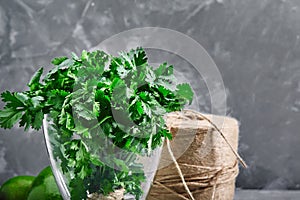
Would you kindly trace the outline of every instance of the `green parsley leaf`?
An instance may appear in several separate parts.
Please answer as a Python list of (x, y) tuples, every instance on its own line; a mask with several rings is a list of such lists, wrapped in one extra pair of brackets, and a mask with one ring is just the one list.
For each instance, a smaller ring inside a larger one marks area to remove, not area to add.
[(43, 113), (41, 109), (40, 111), (39, 111), (35, 114), (34, 119), (32, 125), (33, 128), (37, 130), (39, 130), (41, 128), (43, 119)]
[(24, 98), (20, 98), (22, 97), (16, 93), (12, 93), (8, 91), (1, 93), (2, 101), (6, 103), (6, 107), (9, 108), (15, 108), (13, 109), (21, 108), (25, 107), (24, 102)]
[(38, 89), (40, 85), (39, 81), (40, 81), (41, 76), (43, 73), (43, 68), (40, 68), (33, 76), (30, 81), (28, 85), (29, 86), (31, 91)]
[(12, 108), (6, 108), (2, 110), (0, 110), (0, 126), (6, 129), (8, 128), (12, 128), (15, 123), (21, 119), (22, 115), (22, 111), (16, 110)]
[(178, 97), (183, 98), (189, 101), (189, 103), (190, 105), (193, 99), (193, 92), (189, 84), (185, 83), (183, 84), (181, 84), (177, 85), (177, 92), (176, 90)]
[(59, 65), (63, 62), (69, 58), (64, 56), (62, 57), (58, 57), (53, 59), (51, 62), (53, 65)]

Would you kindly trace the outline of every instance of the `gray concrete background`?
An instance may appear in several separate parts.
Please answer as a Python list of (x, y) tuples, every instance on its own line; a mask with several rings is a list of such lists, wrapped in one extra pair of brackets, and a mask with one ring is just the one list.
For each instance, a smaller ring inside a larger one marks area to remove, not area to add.
[[(135, 27), (156, 26), (168, 28), (185, 33), (203, 45), (216, 63), (223, 77), (226, 89), (228, 107), (226, 111), (227, 115), (237, 118), (240, 122), (240, 146), (239, 151), (249, 165), (249, 169), (241, 169), (236, 186), (243, 188), (272, 189), (300, 189), (300, 133), (299, 129), (300, 109), (300, 1), (294, 0), (162, 0), (139, 1), (135, 0), (84, 1), (32, 0), (0, 0), (0, 91), (8, 90), (21, 91), (26, 89), (26, 84), (36, 69), (43, 65), (49, 71), (51, 58), (91, 48), (112, 35)], [(45, 166), (49, 164), (41, 132), (24, 133), (22, 128), (15, 127), (11, 130), (0, 129), (0, 184), (10, 177), (23, 174), (36, 174)], [(199, 109), (209, 113), (210, 104), (206, 87), (199, 77), (192, 79), (193, 73), (188, 63), (174, 56), (169, 60), (178, 71), (182, 71), (191, 82), (197, 80), (199, 84), (192, 85), (201, 100)], [(149, 51), (154, 58), (168, 57), (166, 53), (156, 56), (155, 52)]]

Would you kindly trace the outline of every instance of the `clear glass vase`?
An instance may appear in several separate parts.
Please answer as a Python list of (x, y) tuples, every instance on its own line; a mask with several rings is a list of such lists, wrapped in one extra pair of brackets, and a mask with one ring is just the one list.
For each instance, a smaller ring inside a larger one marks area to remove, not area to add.
[[(72, 137), (68, 139), (62, 137), (62, 132), (58, 129), (53, 120), (49, 115), (45, 115), (43, 122), (43, 129), (46, 146), (50, 161), (52, 170), (57, 184), (61, 194), (64, 200), (68, 200), (71, 199), (71, 193), (70, 182), (74, 176), (72, 169), (67, 170), (63, 169), (64, 161), (63, 155), (65, 150), (63, 143), (67, 143), (71, 141), (82, 140), (88, 146), (89, 142), (93, 140), (93, 138), (87, 139), (83, 139), (78, 135), (74, 133)], [(140, 164), (140, 166), (143, 166), (143, 170), (145, 177), (145, 181), (141, 182), (141, 186), (143, 193), (139, 200), (145, 200), (149, 191), (157, 169), (158, 167), (162, 149), (162, 147), (158, 147), (149, 154), (143, 156), (139, 155), (134, 155), (131, 153), (123, 154), (122, 159), (124, 160), (131, 160), (128, 158), (134, 156), (134, 160), (135, 164)], [(97, 155), (100, 159), (102, 161), (108, 165), (110, 165), (109, 161), (112, 155), (107, 156), (102, 152)], [(136, 198), (132, 194), (124, 193), (124, 199), (131, 200), (135, 200)], [(125, 164), (128, 164), (127, 169), (131, 170), (131, 173), (140, 173), (130, 167), (132, 163), (129, 162)], [(93, 152), (98, 152), (91, 147), (87, 147), (88, 151)], [(119, 156), (121, 151), (123, 153), (121, 149), (117, 149)], [(121, 168), (116, 170), (122, 170)], [(89, 195), (89, 192), (86, 193)]]

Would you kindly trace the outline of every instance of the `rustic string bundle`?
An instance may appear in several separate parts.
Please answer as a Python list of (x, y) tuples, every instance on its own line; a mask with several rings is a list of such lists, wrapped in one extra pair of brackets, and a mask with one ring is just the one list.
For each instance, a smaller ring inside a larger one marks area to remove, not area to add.
[[(174, 163), (161, 169), (157, 172), (154, 182), (147, 199), (149, 200), (174, 199), (192, 200), (199, 199), (207, 200), (210, 199), (216, 199), (216, 195), (217, 191), (221, 191), (217, 198), (218, 200), (223, 192), (227, 193), (227, 197), (221, 197), (224, 199), (230, 199), (233, 197), (235, 180), (238, 173), (238, 160), (244, 167), (248, 167), (243, 160), (238, 154), (235, 149), (237, 148), (237, 135), (233, 134), (229, 141), (221, 129), (208, 117), (197, 112), (189, 110), (186, 110), (182, 112), (176, 112), (168, 116), (166, 120), (172, 134), (177, 132), (179, 126), (182, 129), (188, 129), (187, 134), (191, 130), (198, 130), (194, 136), (194, 140), (189, 147), (180, 158), (176, 159), (173, 153), (170, 141), (166, 141), (166, 147), (170, 158)], [(201, 144), (203, 143), (205, 134), (213, 134), (216, 130), (224, 141), (222, 142), (216, 142), (219, 144), (212, 147), (211, 152), (220, 152), (225, 151), (226, 153), (218, 158), (214, 158), (214, 156), (210, 155), (204, 160), (208, 161), (201, 161), (202, 158), (197, 158), (198, 154), (197, 152), (201, 150)], [(203, 125), (185, 124), (186, 121), (201, 121), (205, 120), (209, 125)], [(236, 145), (232, 146), (236, 139)], [(233, 127), (237, 127), (236, 123)], [(209, 129), (213, 129), (213, 131), (209, 131)], [(224, 161), (224, 165), (220, 164)], [(228, 153), (230, 150), (231, 154)]]

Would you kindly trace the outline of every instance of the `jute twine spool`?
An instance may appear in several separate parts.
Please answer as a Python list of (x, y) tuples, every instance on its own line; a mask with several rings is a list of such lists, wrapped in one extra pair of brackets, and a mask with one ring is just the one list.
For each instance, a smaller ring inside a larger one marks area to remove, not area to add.
[(146, 200), (179, 200), (183, 199), (210, 200), (232, 200), (234, 196), (235, 184), (235, 180), (238, 173), (238, 159), (246, 168), (246, 165), (236, 152), (238, 145), (238, 122), (233, 118), (209, 115), (203, 115), (194, 111), (186, 110), (185, 111), (172, 113), (166, 116), (166, 123), (168, 127), (173, 135), (173, 140), (167, 142), (163, 149), (159, 167), (152, 186)]

